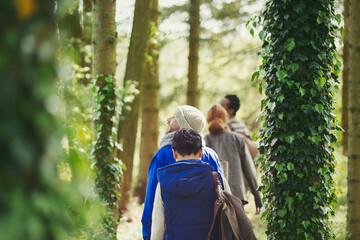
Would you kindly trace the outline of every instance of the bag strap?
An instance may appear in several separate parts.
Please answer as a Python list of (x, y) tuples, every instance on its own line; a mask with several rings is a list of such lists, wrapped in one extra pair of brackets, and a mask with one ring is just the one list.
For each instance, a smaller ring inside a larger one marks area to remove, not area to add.
[(213, 171), (212, 174), (214, 180), (215, 190), (216, 197), (214, 205), (214, 214), (212, 224), (209, 232), (208, 233), (206, 240), (210, 240), (211, 233), (213, 229), (216, 217), (218, 212), (220, 208), (223, 204), (224, 203), (224, 199), (222, 195), (222, 192), (221, 183), (219, 179), (218, 173)]

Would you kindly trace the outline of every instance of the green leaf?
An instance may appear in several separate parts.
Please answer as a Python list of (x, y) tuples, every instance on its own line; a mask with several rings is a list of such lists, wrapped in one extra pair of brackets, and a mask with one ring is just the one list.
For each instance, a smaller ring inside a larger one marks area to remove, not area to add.
[(289, 210), (292, 212), (293, 211), (293, 207), (292, 204), (294, 200), (292, 197), (286, 197), (286, 199), (285, 199)]
[(342, 26), (341, 25), (340, 32), (341, 36), (343, 36), (344, 31), (344, 27)]
[(292, 163), (287, 163), (287, 169), (290, 171), (294, 169), (294, 164)]
[(287, 210), (286, 209), (282, 209), (277, 212), (277, 213), (280, 217), (284, 217), (287, 212)]
[(303, 199), (304, 193), (298, 193), (300, 192), (296, 193), (296, 195), (301, 201)]
[(317, 95), (316, 94), (316, 90), (312, 88), (311, 90), (310, 88), (310, 92), (312, 95), (313, 96)]
[(317, 78), (314, 80), (315, 84), (321, 88), (323, 87), (326, 82), (326, 78), (324, 77), (320, 77), (318, 78)]
[(341, 21), (341, 15), (339, 14), (337, 14), (334, 16), (339, 25), (340, 25)]
[(302, 220), (302, 224), (306, 229), (310, 224), (311, 223), (307, 220), (304, 220), (303, 222)]
[(294, 49), (296, 45), (295, 44), (295, 40), (294, 38), (291, 38), (287, 39), (286, 43), (285, 41), (284, 48), (286, 49), (290, 52)]
[(279, 119), (283, 120), (283, 113), (279, 113), (278, 116)]
[(264, 41), (265, 35), (265, 31), (263, 30), (261, 30), (258, 35), (260, 39), (260, 40)]
[(285, 137), (286, 143), (287, 141), (290, 145), (294, 140), (294, 135), (290, 135)]
[(305, 89), (300, 87), (300, 90), (301, 96), (304, 96), (306, 92), (306, 90)]
[(278, 98), (276, 98), (278, 102), (282, 103), (284, 99), (285, 98), (283, 94), (280, 95), (276, 97)]
[(285, 79), (287, 75), (287, 72), (284, 70), (279, 70), (276, 72), (276, 76), (281, 80)]
[(269, 105), (269, 108), (271, 112), (273, 111), (276, 105), (276, 103), (275, 102), (271, 102)]
[(276, 164), (275, 168), (280, 172), (282, 172), (283, 168), (283, 164)]
[(299, 64), (295, 63), (291, 63), (293, 64), (289, 64), (291, 65), (289, 66), (293, 73), (295, 73), (299, 67)]
[(259, 76), (259, 71), (257, 71), (253, 73), (251, 79), (252, 82), (255, 78), (257, 81)]
[(297, 134), (298, 138), (302, 138), (304, 135), (304, 133), (300, 131), (298, 131)]
[(250, 32), (250, 33), (254, 38), (254, 31), (251, 27)]
[(260, 94), (262, 94), (263, 87), (262, 89), (262, 87), (263, 83), (261, 81), (259, 84), (259, 89), (258, 89)]
[(324, 110), (324, 106), (321, 104), (316, 104), (315, 107), (316, 112), (320, 113)]

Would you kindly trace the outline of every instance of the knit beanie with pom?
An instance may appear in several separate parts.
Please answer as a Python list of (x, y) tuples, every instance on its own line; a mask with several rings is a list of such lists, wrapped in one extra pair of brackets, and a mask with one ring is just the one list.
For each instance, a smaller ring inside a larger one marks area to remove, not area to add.
[(177, 107), (174, 112), (175, 119), (176, 119), (179, 125), (180, 129), (192, 129), (199, 133), (201, 133), (203, 130), (205, 126), (206, 122), (204, 115), (196, 108), (189, 105), (184, 105)]

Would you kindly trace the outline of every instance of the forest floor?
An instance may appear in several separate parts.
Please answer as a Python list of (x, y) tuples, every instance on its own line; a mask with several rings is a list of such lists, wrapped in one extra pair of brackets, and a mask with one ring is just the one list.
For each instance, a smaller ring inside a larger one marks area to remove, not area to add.
[[(334, 234), (335, 234), (337, 240), (345, 239), (347, 203), (346, 195), (347, 191), (347, 159), (337, 152), (336, 157), (338, 161), (336, 174), (334, 174), (336, 194), (337, 192), (338, 202), (335, 211), (335, 216), (330, 217), (330, 225)], [(133, 199), (130, 205), (129, 210), (121, 219), (118, 229), (118, 240), (142, 240), (142, 232), (141, 219), (143, 206), (137, 203), (136, 199)], [(245, 210), (253, 225), (255, 234), (259, 240), (266, 240), (266, 225), (261, 220), (259, 215), (255, 215), (255, 203), (252, 195), (248, 193), (249, 200), (249, 204), (245, 206)]]

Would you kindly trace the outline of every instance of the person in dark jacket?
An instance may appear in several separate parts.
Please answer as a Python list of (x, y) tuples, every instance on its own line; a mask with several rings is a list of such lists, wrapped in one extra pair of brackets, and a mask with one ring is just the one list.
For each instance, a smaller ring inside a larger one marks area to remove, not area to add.
[[(197, 108), (187, 105), (183, 105), (176, 108), (173, 116), (167, 119), (168, 129), (166, 134), (160, 142), (160, 147), (154, 156), (150, 164), (148, 172), (147, 188), (142, 218), (142, 224), (143, 240), (149, 240), (151, 235), (152, 214), (156, 187), (158, 183), (157, 172), (158, 168), (164, 167), (172, 163), (176, 162), (174, 158), (171, 146), (173, 137), (176, 131), (180, 129), (192, 129), (199, 133), (203, 132), (206, 122), (205, 117)], [(207, 163), (214, 168), (215, 171), (223, 175), (223, 170), (217, 155), (213, 149), (203, 146), (203, 148), (201, 160)], [(229, 186), (225, 182), (225, 189)]]
[[(174, 133), (172, 144), (173, 155), (177, 162), (158, 169), (158, 176), (159, 182), (157, 186), (152, 217), (151, 240), (163, 240), (166, 231), (166, 240), (195, 240), (206, 239), (208, 233), (211, 227), (214, 211), (215, 194), (214, 181), (212, 175), (213, 167), (201, 160), (203, 150), (201, 136), (193, 130), (182, 129)], [(215, 236), (211, 239), (218, 239)]]

